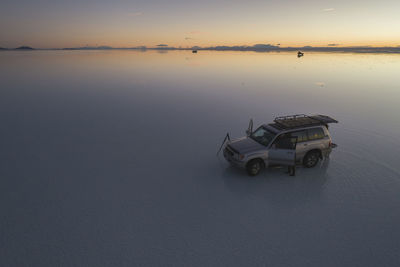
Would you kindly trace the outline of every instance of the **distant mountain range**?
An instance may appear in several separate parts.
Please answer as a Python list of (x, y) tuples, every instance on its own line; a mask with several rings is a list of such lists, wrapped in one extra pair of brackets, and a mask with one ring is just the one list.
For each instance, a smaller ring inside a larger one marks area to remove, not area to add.
[(0, 47), (0, 50), (35, 50), (34, 48), (27, 46), (20, 46), (22, 47), (15, 48), (11, 48), (11, 49)]
[(400, 46), (394, 47), (379, 47), (361, 46), (341, 47), (334, 45), (330, 45), (318, 47), (309, 46), (295, 47), (282, 47), (278, 45), (264, 44), (258, 44), (251, 46), (222, 46), (202, 47), (196, 46), (188, 48), (175, 47), (171, 47), (167, 45), (159, 45), (155, 47), (151, 47), (149, 48), (144, 46), (127, 48), (115, 48), (107, 46), (91, 47), (63, 48), (63, 50), (203, 50), (226, 51), (253, 51), (257, 52), (280, 51), (298, 51), (333, 52), (343, 52), (366, 53), (400, 53)]
[(115, 49), (115, 48), (108, 46), (101, 46), (95, 47), (85, 46), (87, 47), (83, 47), (69, 48), (64, 48), (61, 50), (104, 50)]
[[(314, 47), (310, 46), (296, 47), (282, 47), (278, 46), (268, 45), (258, 44), (260, 45), (248, 46), (221, 46), (202, 48), (205, 50), (230, 51), (254, 51), (258, 52), (275, 51), (294, 51), (325, 52), (342, 52), (365, 53), (400, 53), (400, 46), (394, 47), (381, 47), (359, 46), (346, 47), (330, 46)], [(197, 50), (202, 50), (201, 48)]]
[[(188, 48), (175, 47), (171, 47), (165, 44), (149, 48), (145, 46), (122, 48), (116, 48), (108, 46), (93, 46), (77, 47), (57, 49), (38, 49), (41, 50), (143, 50), (141, 51), (148, 50), (202, 50), (225, 51), (253, 51), (257, 52), (280, 51), (301, 51), (305, 52), (309, 51), (320, 52), (342, 52), (365, 53), (400, 53), (400, 46), (390, 47), (357, 46), (341, 47), (334, 44), (329, 44), (326, 46), (312, 47), (314, 46), (290, 47), (282, 47), (278, 45), (264, 44), (258, 44), (251, 46), (220, 46), (202, 47), (196, 46)], [(28, 46), (22, 46), (14, 49), (0, 48), (0, 50), (38, 50)]]
[(27, 46), (22, 46), (20, 47), (14, 49), (16, 50), (34, 50), (34, 48)]

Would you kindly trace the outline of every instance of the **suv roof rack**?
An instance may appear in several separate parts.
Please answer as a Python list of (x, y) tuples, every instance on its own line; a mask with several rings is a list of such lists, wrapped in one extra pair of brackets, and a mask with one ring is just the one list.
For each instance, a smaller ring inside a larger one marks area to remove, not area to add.
[(327, 126), (328, 123), (338, 123), (338, 121), (328, 116), (324, 115), (314, 115), (310, 116), (303, 114), (295, 114), (297, 115), (293, 115), (277, 117), (274, 119), (274, 123), (269, 125), (281, 130), (298, 128), (303, 127), (323, 125)]

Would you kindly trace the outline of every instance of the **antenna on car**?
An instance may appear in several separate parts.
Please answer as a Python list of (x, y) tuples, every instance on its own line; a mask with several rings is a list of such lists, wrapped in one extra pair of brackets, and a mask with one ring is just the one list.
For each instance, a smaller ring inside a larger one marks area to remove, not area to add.
[(222, 143), (220, 148), (217, 153), (216, 155), (217, 157), (219, 153), (227, 140), (228, 141), (230, 142), (231, 141), (229, 133), (227, 133)]

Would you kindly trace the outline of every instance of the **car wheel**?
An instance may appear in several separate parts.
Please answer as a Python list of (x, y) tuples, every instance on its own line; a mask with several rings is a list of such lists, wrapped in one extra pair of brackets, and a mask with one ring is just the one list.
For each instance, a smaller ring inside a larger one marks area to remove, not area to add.
[(246, 169), (249, 176), (255, 176), (260, 173), (260, 172), (264, 166), (263, 162), (262, 161), (258, 159), (253, 159), (255, 160), (251, 160), (248, 164), (247, 162)]
[(303, 161), (303, 165), (308, 168), (311, 168), (317, 165), (318, 162), (320, 157), (320, 153), (316, 151), (312, 151), (308, 153), (307, 153)]

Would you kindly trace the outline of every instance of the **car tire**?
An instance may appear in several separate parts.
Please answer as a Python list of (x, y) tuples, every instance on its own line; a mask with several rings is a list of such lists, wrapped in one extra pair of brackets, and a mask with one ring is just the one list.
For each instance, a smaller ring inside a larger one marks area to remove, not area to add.
[(258, 175), (263, 168), (264, 168), (264, 164), (262, 160), (258, 159), (254, 159), (250, 161), (249, 161), (246, 166), (246, 170), (249, 176), (254, 176)]
[(311, 151), (307, 153), (303, 160), (303, 165), (307, 168), (311, 168), (316, 166), (320, 158), (320, 153), (317, 151)]

